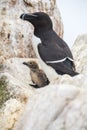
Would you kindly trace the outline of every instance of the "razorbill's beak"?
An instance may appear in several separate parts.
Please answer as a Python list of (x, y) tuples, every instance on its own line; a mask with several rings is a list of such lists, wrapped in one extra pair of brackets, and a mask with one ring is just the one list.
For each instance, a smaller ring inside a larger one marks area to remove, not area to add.
[(20, 18), (24, 20), (28, 20), (34, 18), (35, 17), (39, 17), (37, 15), (33, 14), (23, 14), (25, 13), (21, 14)]
[(22, 63), (27, 66), (29, 65), (25, 62)]
[(20, 18), (24, 20), (25, 14), (21, 14)]

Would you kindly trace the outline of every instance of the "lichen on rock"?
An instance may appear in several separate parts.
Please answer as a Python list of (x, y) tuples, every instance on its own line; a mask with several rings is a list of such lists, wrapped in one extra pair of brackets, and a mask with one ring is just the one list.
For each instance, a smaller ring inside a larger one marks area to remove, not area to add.
[(5, 78), (5, 76), (1, 76), (3, 77), (0, 77), (0, 109), (4, 103), (9, 99), (10, 99), (11, 96), (7, 88), (6, 76)]

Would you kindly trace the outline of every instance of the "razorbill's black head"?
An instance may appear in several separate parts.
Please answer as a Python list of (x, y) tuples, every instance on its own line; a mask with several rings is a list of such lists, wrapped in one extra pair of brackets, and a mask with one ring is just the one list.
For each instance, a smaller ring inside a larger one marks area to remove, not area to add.
[(42, 33), (52, 29), (52, 22), (50, 18), (46, 13), (42, 12), (34, 12), (36, 13), (28, 14), (22, 14), (20, 17), (21, 19), (29, 21), (34, 27), (34, 33), (36, 36), (40, 33)]
[[(34, 49), (38, 58), (42, 65), (44, 66), (43, 61), (45, 64), (46, 65), (51, 67), (48, 68), (52, 67), (57, 73), (62, 75), (64, 74), (68, 74), (72, 76), (76, 75), (79, 73), (75, 72), (75, 66), (72, 54), (68, 46), (63, 39), (60, 38), (53, 29), (52, 24), (52, 22), (50, 18), (47, 13), (41, 12), (35, 12), (37, 13), (27, 14), (23, 14), (19, 17), (22, 19), (30, 22), (34, 27), (34, 32), (35, 36), (36, 36), (40, 39), (37, 45), (37, 39), (32, 42)], [(52, 73), (51, 69), (49, 69), (50, 76), (48, 77), (51, 77)], [(46, 73), (45, 69), (46, 67), (47, 66), (43, 67), (43, 68)]]

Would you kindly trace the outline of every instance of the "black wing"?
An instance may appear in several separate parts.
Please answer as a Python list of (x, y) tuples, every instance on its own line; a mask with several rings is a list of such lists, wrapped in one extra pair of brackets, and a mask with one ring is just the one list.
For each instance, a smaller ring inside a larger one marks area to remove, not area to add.
[[(77, 72), (74, 72), (75, 68), (74, 62), (68, 59), (67, 58), (64, 62), (56, 63), (46, 63), (48, 61), (55, 61), (63, 59), (66, 57), (68, 57), (72, 59), (73, 59), (72, 53), (71, 52), (69, 48), (65, 42), (60, 38), (57, 39), (59, 40), (54, 40), (53, 42), (52, 39), (50, 44), (48, 43), (43, 44), (45, 43), (43, 43), (38, 45), (38, 49), (40, 56), (45, 63), (49, 65), (53, 67), (57, 73), (62, 75), (63, 74), (68, 74), (74, 76), (72, 75), (76, 75), (75, 73)], [(57, 41), (56, 43), (54, 42)]]

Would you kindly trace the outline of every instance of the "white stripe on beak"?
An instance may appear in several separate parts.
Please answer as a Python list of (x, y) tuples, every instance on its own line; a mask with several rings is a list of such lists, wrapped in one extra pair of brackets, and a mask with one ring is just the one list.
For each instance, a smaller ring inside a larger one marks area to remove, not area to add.
[(38, 17), (38, 16), (34, 14), (29, 14), (34, 17)]
[(25, 14), (24, 15), (23, 13), (22, 18), (24, 21)]

